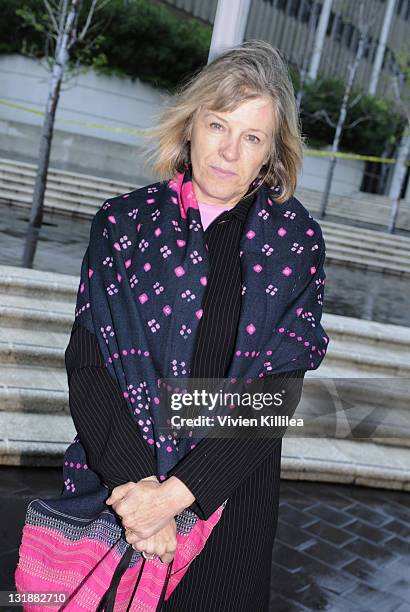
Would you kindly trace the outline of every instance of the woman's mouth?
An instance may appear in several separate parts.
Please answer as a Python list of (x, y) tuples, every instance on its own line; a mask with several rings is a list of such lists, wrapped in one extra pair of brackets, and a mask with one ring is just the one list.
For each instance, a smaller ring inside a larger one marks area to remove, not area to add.
[(220, 176), (221, 177), (230, 177), (235, 175), (237, 173), (235, 173), (231, 171), (225, 170), (216, 166), (210, 166), (210, 167), (216, 175)]

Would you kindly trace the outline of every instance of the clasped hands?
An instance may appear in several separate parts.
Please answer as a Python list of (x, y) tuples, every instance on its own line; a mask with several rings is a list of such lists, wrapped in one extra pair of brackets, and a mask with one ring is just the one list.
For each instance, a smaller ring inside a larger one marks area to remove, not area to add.
[(134, 550), (159, 556), (163, 563), (170, 563), (174, 557), (176, 548), (176, 530), (175, 515), (192, 504), (195, 498), (187, 486), (174, 476), (160, 483), (154, 475), (136, 482), (129, 482), (115, 487), (105, 504), (110, 505), (120, 519), (125, 531), (126, 541), (133, 546)]

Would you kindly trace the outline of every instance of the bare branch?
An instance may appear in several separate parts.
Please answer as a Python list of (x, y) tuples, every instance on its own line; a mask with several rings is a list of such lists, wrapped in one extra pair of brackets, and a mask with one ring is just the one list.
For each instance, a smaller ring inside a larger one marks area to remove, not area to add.
[(370, 114), (360, 117), (351, 123), (350, 124), (346, 124), (344, 125), (344, 129), (350, 129), (354, 127), (367, 120), (372, 118), (371, 114)]
[(96, 7), (95, 12), (102, 9), (103, 8), (107, 5), (109, 4), (110, 0), (100, 0), (100, 3)]
[[(79, 11), (81, 4), (81, 0), (77, 1), (79, 2), (74, 2), (74, 0), (71, 0), (72, 4), (71, 9), (72, 12), (74, 10), (74, 6), (72, 5), (76, 4), (75, 9), (76, 23), (73, 23), (70, 34), (70, 38), (67, 43), (66, 48), (67, 48), (67, 52), (69, 52), (71, 48), (75, 45), (78, 40), (77, 31), (77, 27), (78, 21)], [(71, 12), (70, 15), (72, 14)]]
[[(94, 31), (95, 29), (98, 30), (101, 28), (101, 30), (103, 30), (104, 22), (106, 20), (102, 20), (98, 21), (97, 23), (97, 21), (90, 26), (88, 30), (88, 35), (89, 37), (90, 33)], [(101, 33), (100, 31), (99, 33)]]
[(363, 93), (362, 92), (358, 92), (356, 96), (354, 98), (349, 104), (349, 108), (353, 108), (363, 97)]
[(53, 26), (56, 33), (58, 34), (59, 29), (58, 28), (58, 24), (53, 11), (48, 1), (49, 0), (43, 0), (45, 6), (48, 13)]
[(91, 23), (93, 17), (94, 11), (98, 2), (98, 0), (92, 0), (92, 3), (87, 16), (85, 24), (83, 28), (78, 37), (78, 40), (81, 41), (83, 40)]
[(336, 124), (332, 121), (326, 109), (321, 109), (311, 113), (304, 112), (304, 114), (308, 116), (309, 118), (322, 120), (330, 126), (330, 127), (335, 128)]
[(62, 33), (64, 30), (64, 28), (66, 20), (68, 7), (68, 0), (61, 0), (59, 12), (60, 16), (60, 20), (59, 27), (58, 31)]
[[(93, 3), (91, 7), (84, 27), (79, 36), (79, 40), (82, 41), (84, 38), (88, 30), (91, 31), (92, 27), (96, 27), (97, 22), (93, 26), (89, 27), (93, 14), (100, 10), (109, 3), (110, 0), (100, 0), (99, 5), (97, 0), (93, 0)], [(102, 21), (97, 24), (101, 25), (105, 22)]]
[(95, 44), (95, 43), (98, 38), (99, 34), (97, 34), (94, 38), (89, 40), (82, 48), (83, 50), (87, 50), (92, 49)]

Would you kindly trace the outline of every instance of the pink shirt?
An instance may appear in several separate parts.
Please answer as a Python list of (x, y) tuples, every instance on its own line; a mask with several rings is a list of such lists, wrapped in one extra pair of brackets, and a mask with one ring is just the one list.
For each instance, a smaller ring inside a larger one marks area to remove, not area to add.
[(211, 222), (225, 210), (229, 210), (235, 206), (235, 204), (229, 205), (222, 205), (210, 204), (203, 202), (198, 201), (198, 206), (200, 211), (201, 219), (202, 224), (205, 231)]

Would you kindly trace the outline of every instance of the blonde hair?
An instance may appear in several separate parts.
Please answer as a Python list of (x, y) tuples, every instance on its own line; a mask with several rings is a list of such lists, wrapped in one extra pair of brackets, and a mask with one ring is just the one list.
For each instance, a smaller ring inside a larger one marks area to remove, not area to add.
[(221, 54), (213, 61), (198, 71), (170, 97), (165, 108), (157, 118), (157, 126), (148, 132), (148, 138), (155, 140), (154, 146), (146, 147), (146, 162), (153, 162), (153, 170), (162, 181), (168, 179), (178, 172), (183, 172), (189, 155), (189, 141), (194, 115), (200, 105), (214, 111), (227, 112), (235, 110), (242, 102), (261, 96), (266, 96), (272, 98), (275, 116), (275, 130), (268, 162), (261, 167), (256, 188), (263, 182), (270, 187), (280, 186), (279, 195), (274, 196), (278, 203), (283, 203), (292, 196), (296, 188), (297, 177), (302, 165), (303, 157), (303, 139), (301, 135), (300, 120), (292, 83), (288, 73), (287, 67), (278, 50), (265, 41), (257, 40), (250, 40)]

